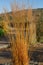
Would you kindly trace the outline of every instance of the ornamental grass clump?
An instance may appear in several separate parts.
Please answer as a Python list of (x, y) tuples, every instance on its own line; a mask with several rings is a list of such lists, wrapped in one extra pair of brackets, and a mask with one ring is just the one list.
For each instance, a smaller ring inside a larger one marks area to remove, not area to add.
[[(28, 48), (31, 42), (32, 42), (32, 39), (33, 39), (32, 33), (33, 34), (33, 29), (32, 26), (33, 26), (33, 23), (32, 22), (33, 20), (31, 20), (32, 19), (32, 10), (30, 8), (27, 13), (25, 11), (20, 12), (20, 9), (18, 9), (19, 8), (18, 5), (14, 5), (14, 6), (11, 5), (11, 10), (12, 10), (11, 16), (12, 16), (12, 21), (9, 20), (9, 15), (5, 13), (5, 19), (4, 19), (4, 22), (3, 22), (4, 26), (3, 27), (7, 34), (8, 34), (10, 43), (11, 42), (11, 53), (12, 53), (12, 61), (13, 61), (13, 65), (29, 65), (30, 58), (28, 54)], [(11, 23), (12, 23), (13, 26), (13, 28), (10, 27)], [(25, 10), (25, 8), (22, 8), (22, 10)], [(16, 8), (16, 10), (14, 10), (14, 7)], [(30, 32), (30, 35), (29, 34), (28, 32)], [(28, 36), (31, 36), (28, 38)], [(26, 13), (27, 15), (25, 15)], [(28, 18), (27, 20), (26, 18)], [(28, 26), (30, 26), (29, 28)], [(29, 42), (28, 42), (29, 39)], [(5, 21), (7, 21), (5, 22)], [(15, 11), (16, 11), (16, 12)], [(25, 16), (26, 16), (26, 17)], [(32, 38), (31, 37), (32, 37)]]

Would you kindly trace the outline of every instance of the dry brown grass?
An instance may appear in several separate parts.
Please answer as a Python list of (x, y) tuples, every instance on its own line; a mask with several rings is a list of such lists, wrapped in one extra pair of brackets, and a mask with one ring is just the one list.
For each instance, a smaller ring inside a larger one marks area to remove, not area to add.
[[(15, 33), (16, 39), (14, 39), (14, 35), (11, 35), (11, 33), (14, 33), (12, 32), (12, 29), (9, 35), (9, 38), (11, 43), (12, 61), (13, 61), (13, 65), (29, 65), (29, 60), (30, 60), (30, 57), (28, 57), (28, 45), (29, 43), (28, 43), (28, 40), (30, 40), (31, 43), (33, 38), (30, 38), (33, 37), (32, 9), (29, 9), (27, 13), (28, 14), (27, 17), (28, 17), (28, 22), (26, 21), (27, 25), (26, 28), (25, 28), (25, 19), (24, 17), (26, 12), (23, 11), (22, 13), (19, 13), (17, 14), (17, 17), (15, 13), (14, 6), (13, 5), (11, 5), (11, 9), (12, 9), (12, 18), (14, 19), (12, 21), (13, 26), (16, 33)], [(5, 18), (6, 20), (4, 20), (3, 24), (5, 25), (3, 27), (4, 29), (7, 33), (8, 34), (9, 31), (9, 25), (8, 24), (10, 24), (10, 21), (8, 17), (9, 15), (5, 14)], [(30, 35), (29, 35), (30, 36), (29, 39), (28, 39), (28, 32), (30, 31)], [(26, 36), (24, 36), (24, 31), (25, 31), (25, 29), (26, 29)], [(16, 12), (18, 10), (18, 7), (16, 6), (15, 7), (17, 7), (16, 9)], [(28, 30), (28, 26), (30, 26)], [(30, 23), (30, 25), (27, 24)], [(24, 7), (23, 10), (24, 10)], [(5, 22), (5, 21), (7, 21)], [(27, 43), (28, 43), (28, 44)]]

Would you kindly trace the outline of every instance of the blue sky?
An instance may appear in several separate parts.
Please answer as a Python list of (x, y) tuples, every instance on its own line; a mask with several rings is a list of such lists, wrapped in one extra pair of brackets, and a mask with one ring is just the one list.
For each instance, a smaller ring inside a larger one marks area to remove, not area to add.
[[(16, 0), (16, 1), (19, 5), (20, 6), (22, 5), (22, 1), (25, 5), (27, 9), (28, 5), (30, 5), (33, 7), (31, 8), (43, 8), (43, 0)], [(12, 11), (11, 10), (10, 4), (13, 3), (14, 0), (0, 0), (0, 13), (4, 11), (3, 10), (4, 6), (7, 10), (8, 8), (8, 11)], [(29, 4), (29, 3), (30, 3), (31, 4)]]

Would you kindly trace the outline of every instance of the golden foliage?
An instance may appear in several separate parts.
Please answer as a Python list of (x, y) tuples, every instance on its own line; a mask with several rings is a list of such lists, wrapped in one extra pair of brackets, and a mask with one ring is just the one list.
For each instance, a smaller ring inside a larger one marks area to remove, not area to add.
[[(22, 13), (19, 13), (17, 14), (17, 17), (14, 10), (13, 10), (14, 6), (11, 6), (11, 9), (12, 9), (12, 17), (13, 17), (13, 21), (12, 21), (13, 27), (15, 32), (15, 38), (14, 38), (14, 35), (11, 35), (11, 33), (13, 33), (12, 30), (10, 31), (9, 38), (11, 43), (12, 60), (13, 60), (13, 65), (29, 65), (29, 60), (31, 59), (28, 57), (28, 45), (27, 44), (28, 43), (28, 33), (30, 29), (30, 35), (29, 35), (30, 37), (29, 38), (32, 43), (32, 40), (31, 39), (33, 38), (33, 29), (32, 26), (33, 26), (33, 20), (32, 20), (32, 9), (29, 9), (27, 13), (28, 14), (27, 17), (28, 17), (28, 22), (26, 20), (27, 26), (26, 26), (26, 36), (24, 35), (25, 34), (24, 31), (25, 31), (25, 18), (24, 18), (26, 12), (23, 11)], [(4, 26), (3, 26), (4, 30), (7, 30), (7, 35), (9, 31), (9, 25), (8, 24), (10, 24), (10, 21), (7, 14), (5, 14), (5, 18), (6, 20), (4, 21)], [(32, 23), (29, 25), (30, 26), (28, 30), (28, 23)], [(17, 9), (18, 7), (16, 8), (16, 10), (19, 10)], [(5, 21), (7, 21), (5, 22)], [(18, 11), (17, 11), (18, 12)], [(21, 25), (20, 25), (21, 24)], [(31, 37), (32, 37), (32, 38)]]

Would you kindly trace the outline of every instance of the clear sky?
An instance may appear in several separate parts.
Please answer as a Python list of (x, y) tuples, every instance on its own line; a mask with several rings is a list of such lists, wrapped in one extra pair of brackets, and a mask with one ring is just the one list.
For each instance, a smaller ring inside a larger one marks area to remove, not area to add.
[[(22, 5), (22, 1), (26, 6), (27, 9), (28, 5), (31, 5), (33, 9), (34, 8), (43, 8), (43, 0), (15, 0), (19, 5), (20, 7)], [(2, 12), (4, 7), (7, 9), (9, 10), (7, 11), (11, 11), (11, 9), (10, 4), (13, 3), (14, 0), (0, 0), (0, 12)]]

